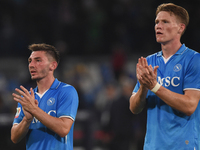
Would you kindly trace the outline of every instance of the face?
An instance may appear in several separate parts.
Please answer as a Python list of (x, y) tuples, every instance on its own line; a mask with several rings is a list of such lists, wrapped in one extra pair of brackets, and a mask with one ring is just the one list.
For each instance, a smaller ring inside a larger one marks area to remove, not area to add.
[(30, 56), (28, 60), (29, 64), (29, 71), (31, 75), (31, 78), (34, 80), (39, 80), (44, 78), (49, 75), (50, 70), (50, 66), (51, 62), (49, 61), (45, 51), (33, 51)]
[(162, 44), (166, 44), (170, 42), (171, 41), (176, 40), (180, 40), (181, 35), (180, 31), (183, 31), (181, 30), (180, 30), (182, 26), (181, 27), (181, 23), (179, 23), (175, 15), (170, 13), (166, 11), (162, 11), (158, 13), (157, 16), (155, 20), (155, 30), (157, 43), (158, 42)]

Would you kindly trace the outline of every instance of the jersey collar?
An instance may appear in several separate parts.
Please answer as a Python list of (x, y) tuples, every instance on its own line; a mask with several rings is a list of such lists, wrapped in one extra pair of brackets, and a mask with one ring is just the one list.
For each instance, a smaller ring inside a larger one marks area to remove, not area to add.
[[(56, 89), (59, 87), (59, 86), (61, 82), (59, 81), (58, 80), (56, 77), (53, 83), (49, 89), (53, 89), (51, 90)], [(33, 90), (36, 92), (38, 91), (38, 86)]]
[[(182, 44), (182, 46), (180, 48), (175, 54), (179, 55), (184, 53), (187, 48), (185, 45), (186, 44)], [(157, 56), (162, 56), (163, 55), (162, 51), (159, 51), (157, 54)]]
[(59, 86), (61, 82), (59, 81), (58, 80), (56, 77), (51, 87), (49, 88), (52, 89), (57, 89)]

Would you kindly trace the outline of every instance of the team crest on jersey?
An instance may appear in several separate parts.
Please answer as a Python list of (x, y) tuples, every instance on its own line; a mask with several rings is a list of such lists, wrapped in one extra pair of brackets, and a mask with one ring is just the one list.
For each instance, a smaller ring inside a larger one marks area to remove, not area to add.
[(55, 98), (52, 97), (48, 99), (47, 104), (49, 106), (53, 105), (55, 102)]
[(182, 69), (182, 65), (180, 64), (176, 64), (173, 69), (176, 73), (177, 72), (181, 70)]
[(16, 118), (18, 118), (21, 111), (21, 108), (19, 107), (15, 110), (17, 110), (15, 117)]

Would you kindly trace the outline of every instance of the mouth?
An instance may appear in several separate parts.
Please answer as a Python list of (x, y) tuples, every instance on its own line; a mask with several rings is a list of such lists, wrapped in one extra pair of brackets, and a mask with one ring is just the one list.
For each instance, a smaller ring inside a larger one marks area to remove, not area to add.
[(30, 71), (31, 74), (35, 74), (37, 72), (35, 71)]
[(159, 31), (158, 32), (157, 30), (156, 35), (162, 35), (163, 33)]

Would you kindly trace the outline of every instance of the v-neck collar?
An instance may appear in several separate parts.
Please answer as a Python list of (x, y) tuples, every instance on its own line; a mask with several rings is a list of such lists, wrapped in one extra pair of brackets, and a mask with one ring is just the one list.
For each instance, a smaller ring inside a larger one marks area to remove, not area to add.
[[(184, 45), (186, 44), (182, 44), (182, 45), (179, 49), (174, 55), (180, 55), (184, 53), (186, 50), (188, 48)], [(162, 50), (158, 52), (157, 55), (159, 57), (163, 56), (163, 54)], [(172, 56), (173, 56), (173, 55), (172, 54)]]
[(170, 57), (166, 59), (163, 57), (163, 53), (162, 50), (157, 53), (157, 57), (162, 57), (165, 64), (167, 64), (168, 61), (175, 55), (180, 55), (184, 53), (187, 49), (188, 48), (184, 45), (186, 44), (182, 44), (182, 45), (179, 49), (175, 54), (170, 56)]
[[(46, 93), (49, 89), (53, 90), (58, 88), (61, 82), (59, 81), (58, 80), (56, 77), (53, 83), (50, 88), (45, 91), (42, 95), (44, 95), (44, 93)], [(36, 94), (38, 90), (38, 86), (37, 86), (34, 91), (35, 91)]]

